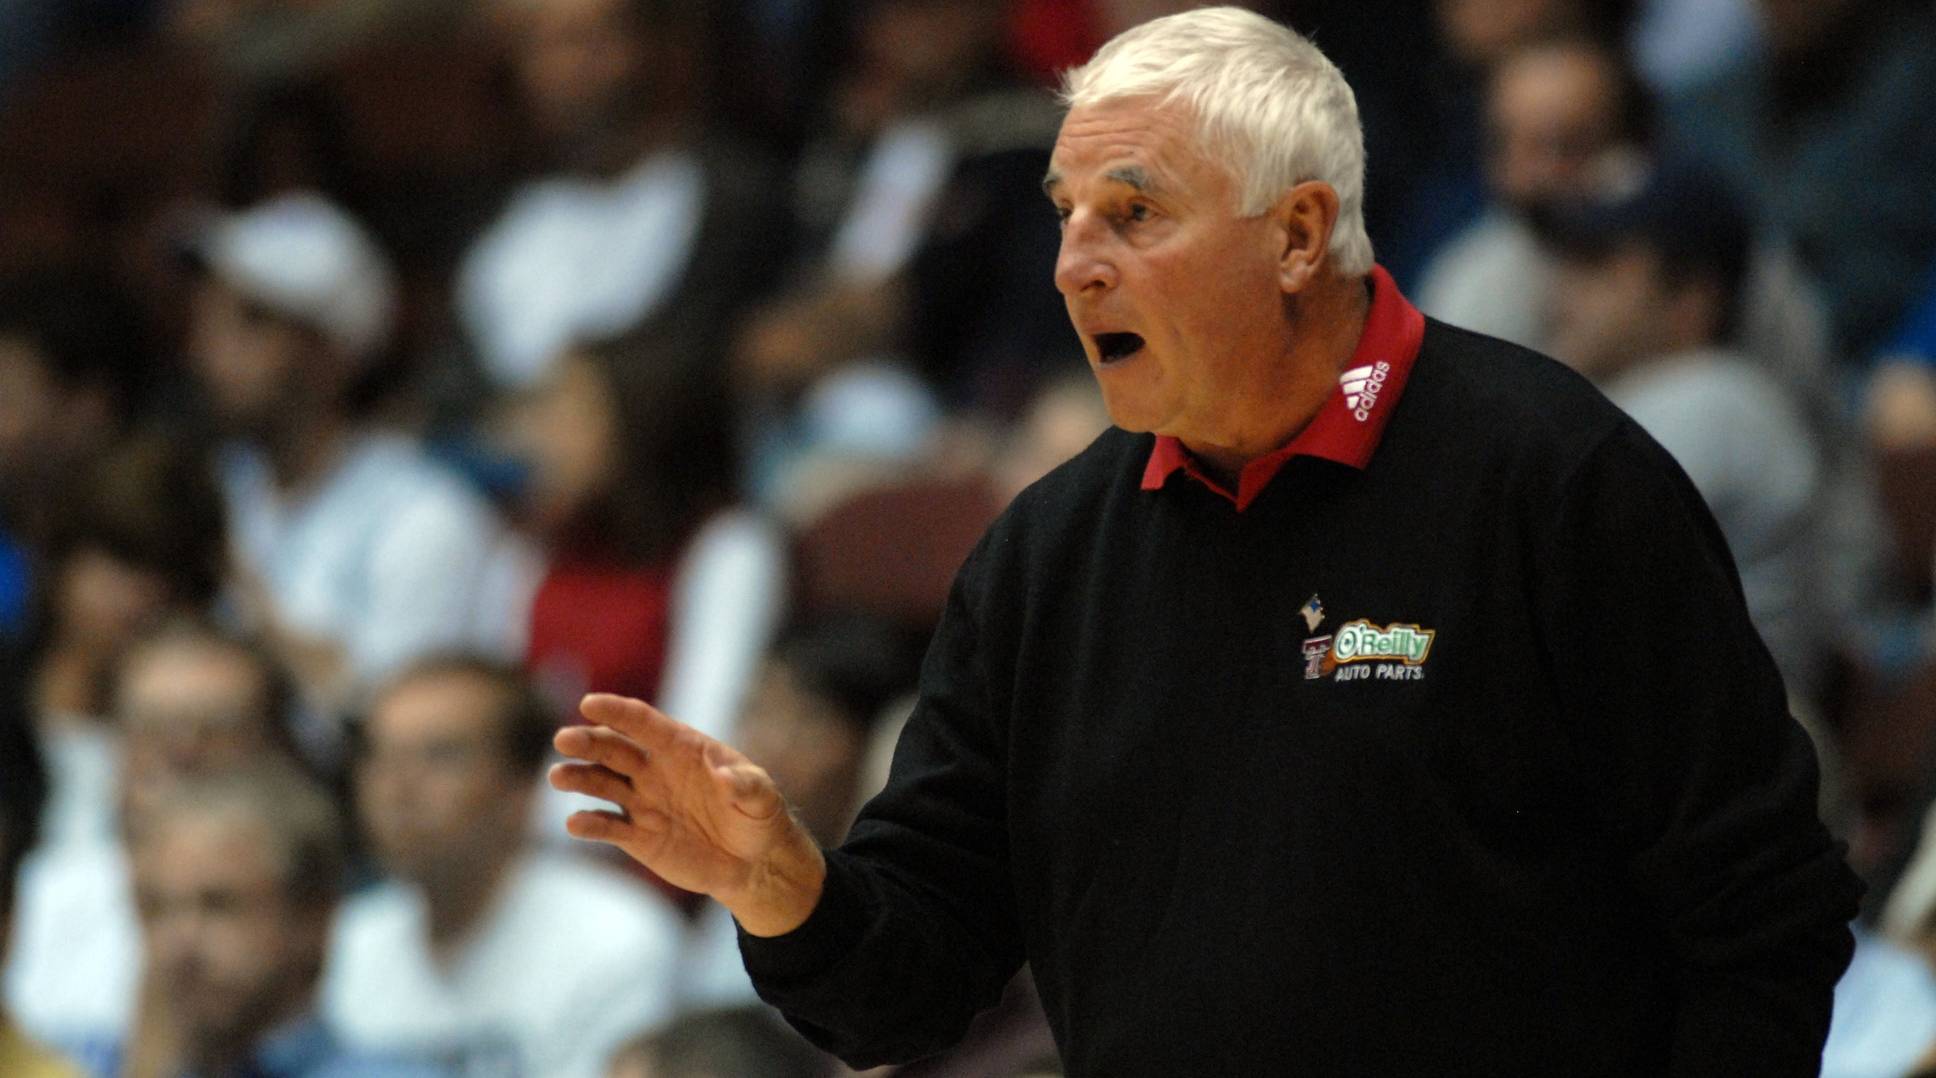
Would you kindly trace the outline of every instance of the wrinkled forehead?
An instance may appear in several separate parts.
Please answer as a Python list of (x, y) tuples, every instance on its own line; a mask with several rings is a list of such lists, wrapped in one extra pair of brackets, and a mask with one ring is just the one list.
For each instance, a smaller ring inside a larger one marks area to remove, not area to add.
[(1141, 96), (1073, 107), (1064, 118), (1042, 186), (1053, 197), (1066, 188), (1102, 183), (1152, 195), (1206, 191), (1231, 182), (1223, 164), (1208, 152), (1194, 115), (1183, 105)]

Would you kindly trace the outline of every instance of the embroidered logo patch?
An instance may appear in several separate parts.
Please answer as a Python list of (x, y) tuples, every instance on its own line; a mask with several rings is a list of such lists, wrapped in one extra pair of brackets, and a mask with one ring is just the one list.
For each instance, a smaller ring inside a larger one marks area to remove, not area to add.
[(1345, 663), (1382, 660), (1398, 660), (1409, 666), (1421, 666), (1429, 654), (1436, 632), (1411, 624), (1395, 624), (1382, 628), (1365, 619), (1357, 619), (1342, 626), (1337, 632), (1332, 651), (1337, 663)]
[(1332, 634), (1308, 638), (1302, 645), (1305, 680), (1318, 680), (1328, 676), (1336, 682), (1368, 679), (1389, 680), (1421, 680), (1438, 631), (1409, 623), (1395, 623), (1383, 626), (1361, 617), (1345, 623)]
[(1389, 362), (1381, 361), (1375, 364), (1353, 368), (1344, 372), (1340, 377), (1340, 384), (1347, 406), (1358, 421), (1364, 422), (1368, 420), (1391, 369)]
[(1332, 664), (1328, 661), (1332, 636), (1328, 634), (1323, 636), (1310, 638), (1303, 643), (1303, 651), (1305, 666), (1304, 676), (1306, 680), (1319, 680)]

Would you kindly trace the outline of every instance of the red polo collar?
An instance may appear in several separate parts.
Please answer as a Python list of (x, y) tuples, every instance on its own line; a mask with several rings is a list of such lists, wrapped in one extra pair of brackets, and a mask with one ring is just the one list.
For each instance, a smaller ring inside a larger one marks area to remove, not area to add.
[(1182, 443), (1172, 436), (1157, 436), (1140, 487), (1145, 490), (1158, 490), (1179, 470), (1232, 502), (1240, 512), (1250, 506), (1289, 459), (1302, 455), (1319, 457), (1362, 470), (1367, 465), (1400, 398), (1423, 340), (1425, 317), (1405, 299), (1384, 267), (1374, 267), (1370, 275), (1374, 293), (1361, 339), (1335, 390), (1301, 432), (1280, 449), (1246, 463), (1239, 476), (1238, 489), (1233, 493), (1203, 471)]

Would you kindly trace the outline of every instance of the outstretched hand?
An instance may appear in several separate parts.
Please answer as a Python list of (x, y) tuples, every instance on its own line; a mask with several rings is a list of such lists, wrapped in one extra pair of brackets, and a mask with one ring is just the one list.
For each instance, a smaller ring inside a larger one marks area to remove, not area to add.
[(793, 817), (769, 775), (736, 750), (672, 719), (643, 701), (595, 693), (581, 701), (581, 712), (592, 725), (561, 728), (553, 740), (558, 751), (581, 762), (555, 764), (548, 778), (554, 788), (593, 796), (617, 804), (621, 811), (592, 810), (576, 812), (566, 822), (572, 836), (616, 846), (676, 887), (710, 895), (728, 907), (751, 935), (768, 936), (786, 933), (807, 919), (819, 897), (826, 866), (816, 843)]

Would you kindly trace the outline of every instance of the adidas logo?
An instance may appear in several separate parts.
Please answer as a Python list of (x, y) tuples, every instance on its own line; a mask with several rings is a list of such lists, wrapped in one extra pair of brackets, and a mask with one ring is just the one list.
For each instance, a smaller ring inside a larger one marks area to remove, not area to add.
[(1362, 422), (1367, 421), (1390, 370), (1390, 363), (1381, 361), (1373, 365), (1362, 366), (1345, 371), (1340, 377), (1340, 385), (1347, 405), (1356, 419)]

